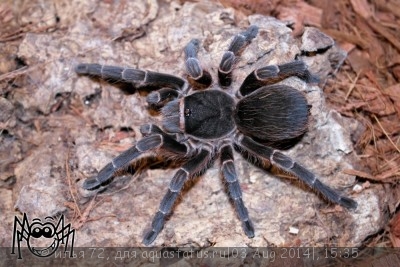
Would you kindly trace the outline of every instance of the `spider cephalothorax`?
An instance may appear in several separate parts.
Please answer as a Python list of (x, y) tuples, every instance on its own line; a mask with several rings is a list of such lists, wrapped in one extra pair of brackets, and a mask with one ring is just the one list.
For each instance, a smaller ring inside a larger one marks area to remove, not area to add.
[(297, 60), (281, 65), (271, 65), (256, 69), (248, 75), (236, 93), (230, 95), (226, 89), (231, 87), (234, 64), (240, 53), (258, 33), (257, 26), (250, 26), (247, 30), (234, 36), (229, 47), (224, 53), (218, 69), (218, 83), (213, 83), (211, 73), (201, 68), (197, 55), (200, 41), (194, 39), (185, 48), (185, 65), (188, 76), (186, 80), (172, 75), (129, 68), (91, 64), (79, 64), (75, 71), (80, 74), (99, 76), (103, 78), (133, 83), (136, 86), (150, 86), (157, 89), (149, 94), (147, 98), (149, 105), (161, 108), (163, 117), (162, 128), (152, 124), (141, 126), (141, 133), (145, 136), (132, 147), (115, 158), (100, 171), (97, 176), (84, 182), (83, 187), (90, 190), (95, 189), (112, 179), (117, 171), (125, 168), (139, 158), (156, 153), (167, 158), (178, 158), (184, 163), (175, 174), (152, 222), (150, 231), (145, 235), (143, 243), (147, 245), (153, 242), (163, 227), (166, 219), (185, 183), (206, 170), (218, 158), (220, 162), (220, 171), (227, 184), (229, 195), (242, 222), (244, 232), (249, 238), (254, 237), (254, 228), (242, 199), (242, 194), (234, 164), (233, 148), (262, 161), (267, 161), (292, 174), (320, 193), (328, 200), (348, 208), (356, 208), (357, 204), (354, 200), (340, 195), (334, 190), (320, 182), (315, 175), (276, 149), (289, 140), (296, 140), (306, 132), (309, 113), (309, 107), (303, 94), (292, 87), (275, 83), (292, 76), (296, 76), (307, 82), (313, 82), (317, 80), (308, 70), (304, 62)]

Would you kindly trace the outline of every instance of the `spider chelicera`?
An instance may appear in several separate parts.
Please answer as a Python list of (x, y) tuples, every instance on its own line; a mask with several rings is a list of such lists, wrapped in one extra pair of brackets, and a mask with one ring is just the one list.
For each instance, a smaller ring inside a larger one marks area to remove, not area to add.
[(151, 230), (144, 236), (143, 243), (147, 245), (151, 244), (163, 228), (166, 219), (173, 207), (185, 183), (207, 170), (217, 158), (220, 162), (220, 172), (227, 185), (230, 199), (233, 203), (245, 233), (250, 238), (254, 237), (254, 228), (242, 198), (242, 194), (234, 164), (233, 149), (237, 150), (241, 153), (261, 161), (266, 161), (297, 177), (323, 196), (329, 201), (347, 208), (357, 208), (357, 203), (353, 200), (341, 195), (323, 183), (311, 172), (276, 149), (290, 141), (296, 141), (307, 131), (309, 107), (305, 96), (295, 88), (276, 83), (294, 75), (310, 84), (318, 79), (310, 73), (303, 61), (297, 60), (281, 65), (270, 65), (256, 69), (247, 76), (240, 87), (234, 95), (227, 93), (232, 83), (232, 72), (236, 61), (241, 52), (257, 35), (258, 27), (253, 25), (243, 32), (235, 35), (228, 48), (224, 53), (218, 69), (218, 83), (213, 83), (211, 74), (202, 68), (197, 57), (200, 42), (196, 39), (190, 41), (184, 49), (187, 80), (172, 75), (130, 68), (92, 64), (80, 64), (75, 68), (78, 74), (98, 76), (102, 78), (132, 83), (137, 87), (147, 87), (156, 88), (147, 95), (147, 104), (161, 109), (162, 117), (162, 128), (153, 124), (143, 125), (140, 129), (143, 136), (135, 145), (118, 156), (100, 170), (96, 177), (86, 179), (83, 184), (84, 189), (93, 190), (110, 181), (118, 171), (125, 168), (141, 157), (157, 154), (169, 159), (178, 159), (183, 163), (172, 179), (151, 224)]

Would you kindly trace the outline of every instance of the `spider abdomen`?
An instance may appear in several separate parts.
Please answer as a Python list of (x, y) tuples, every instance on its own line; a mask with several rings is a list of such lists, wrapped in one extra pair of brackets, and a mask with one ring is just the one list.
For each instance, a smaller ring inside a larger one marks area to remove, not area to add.
[(240, 100), (237, 105), (234, 114), (234, 119), (239, 130), (246, 135), (254, 137), (262, 141), (273, 143), (294, 139), (304, 134), (307, 129), (309, 112), (309, 107), (306, 99), (302, 93), (291, 87), (284, 85), (271, 85), (262, 87)]

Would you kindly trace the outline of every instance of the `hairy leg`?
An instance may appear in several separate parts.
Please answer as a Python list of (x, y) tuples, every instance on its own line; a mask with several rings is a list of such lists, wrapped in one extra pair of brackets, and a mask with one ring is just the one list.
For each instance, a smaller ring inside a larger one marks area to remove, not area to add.
[(246, 77), (239, 90), (240, 94), (243, 96), (247, 95), (254, 91), (260, 87), (276, 83), (285, 79), (292, 76), (296, 76), (302, 79), (308, 83), (313, 83), (318, 82), (318, 77), (314, 76), (308, 71), (307, 67), (303, 61), (297, 60), (299, 61), (293, 61), (285, 64), (279, 65), (271, 65), (260, 68), (255, 70)]
[(200, 43), (198, 39), (192, 39), (187, 45), (184, 50), (185, 54), (185, 62), (186, 70), (189, 76), (189, 80), (195, 89), (202, 89), (206, 88), (210, 86), (212, 82), (212, 78), (209, 72), (201, 68), (200, 63), (197, 57), (199, 47), (199, 43)]
[(132, 147), (122, 153), (100, 170), (97, 176), (85, 180), (83, 184), (83, 188), (89, 190), (95, 189), (112, 178), (116, 173), (118, 171), (126, 167), (139, 157), (147, 153), (162, 149), (170, 153), (184, 157), (188, 149), (186, 145), (182, 144), (175, 140), (169, 135), (163, 132), (156, 125), (148, 125), (146, 126), (142, 126), (141, 130), (145, 137), (140, 140)]
[(242, 193), (236, 172), (234, 162), (233, 154), (231, 145), (226, 145), (221, 148), (220, 152), (221, 172), (223, 177), (227, 183), (230, 198), (232, 200), (239, 218), (241, 220), (243, 229), (246, 235), (250, 238), (254, 238), (254, 228), (252, 223), (249, 217), (247, 209), (244, 204), (242, 197)]
[(209, 151), (205, 150), (201, 150), (200, 153), (191, 159), (180, 168), (175, 174), (171, 181), (167, 192), (161, 202), (159, 208), (152, 221), (151, 225), (151, 229), (145, 236), (143, 240), (143, 244), (150, 245), (156, 238), (162, 229), (164, 225), (166, 217), (171, 211), (174, 204), (186, 181), (190, 179), (207, 168), (209, 163), (211, 159), (211, 155)]
[(230, 86), (232, 82), (232, 73), (236, 59), (245, 47), (250, 43), (252, 39), (254, 39), (258, 32), (258, 26), (252, 25), (245, 31), (234, 36), (234, 37), (227, 51), (224, 53), (219, 66), (218, 73), (219, 82), (221, 86), (226, 87)]
[(131, 83), (138, 87), (155, 86), (156, 84), (160, 88), (164, 86), (178, 90), (184, 90), (186, 82), (182, 79), (173, 75), (168, 74), (141, 70), (132, 68), (128, 68), (113, 66), (87, 63), (83, 63), (76, 66), (75, 72), (82, 75), (87, 75), (91, 76), (100, 77), (105, 80), (109, 79), (110, 80)]
[(353, 209), (357, 208), (357, 203), (349, 197), (342, 196), (333, 189), (326, 185), (321, 182), (315, 175), (305, 168), (297, 163), (287, 156), (280, 152), (269, 147), (263, 145), (255, 141), (248, 137), (244, 137), (236, 143), (243, 149), (247, 151), (257, 158), (265, 159), (269, 161), (274, 165), (294, 175), (304, 182), (310, 187), (321, 193), (325, 198), (334, 203), (336, 203), (346, 208)]
[(162, 88), (160, 89), (152, 92), (147, 96), (146, 100), (150, 106), (153, 106), (159, 108), (163, 107), (166, 103), (173, 100), (174, 99), (178, 98), (179, 95), (179, 91), (169, 88)]

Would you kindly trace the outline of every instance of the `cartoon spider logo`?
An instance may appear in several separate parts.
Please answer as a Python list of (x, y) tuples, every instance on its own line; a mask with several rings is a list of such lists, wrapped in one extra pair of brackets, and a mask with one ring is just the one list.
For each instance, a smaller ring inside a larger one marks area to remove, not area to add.
[(70, 258), (73, 254), (73, 246), (75, 234), (75, 229), (72, 229), (70, 224), (66, 225), (64, 223), (64, 215), (62, 215), (56, 225), (53, 222), (53, 217), (46, 217), (44, 222), (37, 218), (32, 220), (30, 225), (25, 212), (23, 215), (22, 223), (15, 215), (14, 224), (12, 254), (15, 254), (15, 245), (17, 241), (18, 255), (18, 259), (22, 259), (21, 254), (21, 242), (26, 241), (28, 248), (33, 255), (40, 257), (48, 257), (55, 253), (60, 244), (64, 244), (64, 254), (69, 249)]

